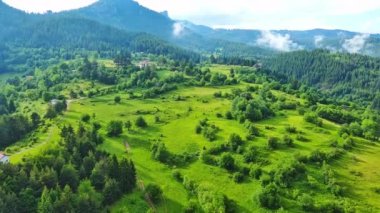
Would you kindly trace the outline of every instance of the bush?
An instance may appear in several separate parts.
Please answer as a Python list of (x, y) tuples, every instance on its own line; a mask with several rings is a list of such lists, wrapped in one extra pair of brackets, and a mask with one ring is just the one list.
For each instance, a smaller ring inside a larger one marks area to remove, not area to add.
[(261, 168), (257, 166), (252, 166), (254, 167), (251, 167), (249, 174), (251, 177), (257, 179), (255, 180), (259, 180), (262, 174), (262, 170)]
[(182, 174), (179, 172), (181, 171), (175, 170), (172, 172), (172, 177), (173, 175), (174, 179), (180, 182), (184, 181), (183, 180)]
[(233, 115), (232, 115), (231, 111), (227, 111), (225, 114), (225, 118), (229, 120), (232, 120), (233, 119)]
[(123, 133), (123, 125), (122, 121), (112, 121), (108, 124), (107, 131), (107, 135), (112, 137), (116, 137)]
[(140, 116), (136, 119), (135, 124), (136, 126), (142, 128), (146, 128), (148, 125), (144, 118), (141, 116)]
[(162, 195), (163, 194), (162, 190), (158, 185), (154, 184), (148, 184), (145, 188), (144, 192), (150, 199), (153, 203), (157, 204), (161, 201)]
[(219, 161), (219, 166), (226, 169), (230, 171), (233, 171), (235, 168), (235, 159), (230, 155), (232, 154), (227, 153), (223, 153)]
[(312, 212), (314, 210), (315, 206), (313, 198), (310, 195), (306, 194), (302, 194), (298, 199), (298, 201), (300, 205), (303, 209), (304, 210), (307, 212)]
[(284, 135), (283, 140), (283, 142), (286, 146), (291, 147), (295, 144), (293, 144), (293, 139), (288, 135)]
[(287, 126), (285, 127), (285, 131), (287, 131), (289, 133), (297, 133), (297, 131), (296, 127), (292, 126)]
[(276, 137), (270, 137), (267, 142), (267, 145), (268, 149), (273, 150), (277, 148), (278, 147), (279, 139)]
[(238, 147), (242, 145), (243, 143), (243, 142), (242, 138), (238, 135), (234, 133), (230, 135), (228, 143), (230, 147), (230, 148), (232, 151), (236, 151)]
[(304, 115), (304, 119), (305, 121), (316, 125), (321, 127), (323, 125), (323, 121), (319, 118), (317, 114), (313, 113), (308, 113)]
[(121, 102), (121, 97), (120, 96), (117, 96), (114, 98), (114, 102), (117, 104)]
[(86, 123), (89, 122), (89, 121), (91, 118), (89, 114), (84, 114), (83, 116), (82, 114), (81, 120)]
[(233, 179), (235, 183), (240, 183), (244, 180), (244, 176), (241, 172), (237, 172), (233, 174)]
[(280, 208), (281, 207), (280, 202), (279, 190), (277, 186), (276, 185), (272, 183), (263, 188), (261, 192), (258, 195), (258, 200), (261, 207), (262, 205), (262, 207), (275, 210)]

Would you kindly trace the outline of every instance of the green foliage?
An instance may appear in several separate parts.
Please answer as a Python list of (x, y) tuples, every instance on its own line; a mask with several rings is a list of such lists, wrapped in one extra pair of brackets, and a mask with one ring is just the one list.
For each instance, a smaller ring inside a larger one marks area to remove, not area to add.
[(108, 136), (115, 137), (116, 137), (123, 133), (123, 125), (122, 121), (112, 121), (108, 124), (107, 128), (107, 132)]
[(231, 154), (227, 153), (223, 153), (219, 161), (219, 166), (226, 169), (230, 171), (233, 171), (236, 167), (235, 163), (235, 159), (233, 158)]
[(263, 188), (261, 192), (258, 195), (258, 201), (259, 203), (262, 207), (275, 210), (275, 209), (279, 209), (281, 206), (281, 201), (278, 188), (275, 184), (271, 183)]
[(151, 154), (153, 158), (154, 159), (159, 161), (165, 163), (169, 162), (170, 154), (167, 150), (165, 144), (161, 142), (156, 142), (152, 144), (151, 149)]
[(158, 204), (162, 199), (163, 194), (162, 190), (158, 185), (154, 184), (148, 184), (145, 188), (144, 192), (150, 199), (153, 203)]
[(136, 119), (135, 124), (136, 126), (142, 128), (146, 128), (148, 125), (144, 118), (145, 117), (140, 116)]
[(277, 149), (279, 144), (279, 139), (276, 137), (270, 137), (267, 142), (267, 148), (271, 150)]
[(307, 122), (314, 124), (318, 126), (322, 126), (323, 125), (323, 121), (319, 118), (317, 114), (313, 113), (308, 113), (304, 115), (304, 120)]

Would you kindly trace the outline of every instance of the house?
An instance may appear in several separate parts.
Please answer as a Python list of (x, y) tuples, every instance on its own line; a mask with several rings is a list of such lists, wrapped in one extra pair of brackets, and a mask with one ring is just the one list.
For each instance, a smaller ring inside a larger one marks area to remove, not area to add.
[(50, 104), (54, 106), (58, 104), (59, 100), (57, 99), (52, 99), (50, 102)]
[(5, 163), (3, 164), (9, 163), (9, 156), (6, 155), (2, 152), (0, 152), (0, 163)]
[(150, 64), (151, 64), (149, 60), (142, 60), (144, 61), (140, 61), (138, 64), (139, 68), (142, 69), (150, 66)]

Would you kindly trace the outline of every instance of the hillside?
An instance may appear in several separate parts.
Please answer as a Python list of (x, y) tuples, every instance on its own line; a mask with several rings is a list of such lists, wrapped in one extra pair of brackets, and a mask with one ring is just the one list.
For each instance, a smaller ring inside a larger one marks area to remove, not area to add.
[(264, 61), (264, 67), (272, 75), (276, 75), (279, 79), (296, 80), (322, 89), (334, 97), (343, 98), (348, 101), (356, 101), (365, 105), (370, 105), (380, 90), (380, 59), (356, 54), (342, 54), (321, 50), (317, 50), (312, 52), (304, 51), (299, 51), (281, 54), (277, 56)]
[[(173, 61), (146, 55), (135, 55), (130, 58), (124, 55), (126, 64), (118, 65), (113, 61), (102, 59), (95, 60), (79, 59), (62, 63), (34, 73), (33, 77), (11, 78), (3, 87), (9, 90), (2, 96), (5, 103), (0, 121), (1, 146), (10, 157), (13, 173), (5, 173), (7, 178), (0, 179), (1, 183), (17, 185), (8, 181), (18, 177), (27, 179), (24, 190), (18, 191), (13, 188), (4, 188), (0, 192), (9, 195), (0, 197), (2, 202), (19, 211), (25, 208), (34, 209), (42, 205), (52, 205), (51, 209), (65, 208), (78, 211), (86, 205), (95, 213), (107, 209), (112, 212), (128, 211), (145, 212), (150, 209), (160, 212), (202, 211), (207, 212), (264, 212), (281, 208), (293, 212), (365, 211), (370, 208), (375, 213), (378, 209), (378, 174), (373, 172), (378, 162), (379, 116), (375, 111), (360, 107), (349, 107), (334, 101), (329, 104), (309, 101), (318, 91), (308, 87), (288, 89), (293, 85), (279, 82), (251, 67), (204, 64), (183, 66)], [(35, 183), (45, 187), (31, 196), (36, 199), (26, 206), (24, 194), (31, 190)], [(151, 65), (143, 69), (135, 66), (140, 60), (149, 58)], [(6, 95), (17, 91), (18, 98)], [(34, 181), (33, 176), (37, 173), (42, 177)], [(88, 192), (97, 199), (88, 200)], [(0, 170), (5, 172), (7, 167), (0, 164)], [(63, 200), (68, 194), (73, 200)], [(57, 166), (52, 158), (60, 159)], [(11, 205), (18, 202), (25, 203), (19, 206)], [(35, 165), (28, 171), (29, 164)], [(117, 175), (124, 171), (125, 176)]]

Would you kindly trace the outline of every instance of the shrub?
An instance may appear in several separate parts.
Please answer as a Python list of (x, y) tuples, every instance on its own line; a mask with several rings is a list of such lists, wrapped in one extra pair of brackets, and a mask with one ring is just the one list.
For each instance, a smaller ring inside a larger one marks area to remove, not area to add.
[(309, 212), (313, 211), (315, 207), (315, 203), (313, 199), (310, 195), (306, 194), (302, 194), (298, 199), (298, 201), (300, 205), (303, 209), (304, 210), (307, 212)]
[(240, 183), (244, 180), (244, 176), (241, 172), (237, 172), (233, 174), (233, 178), (234, 182), (239, 183)]
[(123, 125), (122, 121), (112, 121), (108, 124), (107, 131), (107, 135), (112, 137), (116, 137), (123, 133)]
[(121, 97), (120, 96), (117, 96), (114, 98), (114, 102), (117, 104), (121, 102)]
[(297, 131), (296, 127), (292, 126), (286, 126), (285, 128), (286, 132), (291, 133), (297, 133)]
[(283, 140), (283, 142), (286, 146), (291, 147), (295, 144), (293, 144), (293, 139), (288, 135), (284, 135)]
[(257, 180), (260, 179), (260, 178), (262, 174), (262, 170), (261, 168), (257, 166), (252, 166), (254, 167), (251, 167), (249, 174), (251, 177), (257, 179)]
[(265, 207), (263, 208), (274, 209), (272, 210), (278, 209), (281, 207), (280, 202), (279, 190), (277, 186), (276, 185), (272, 183), (263, 188), (261, 192), (258, 195), (258, 199), (260, 206)]
[(231, 111), (227, 111), (225, 114), (225, 118), (229, 120), (232, 120), (233, 119), (233, 115), (232, 115)]
[(230, 155), (232, 154), (227, 153), (223, 153), (219, 161), (219, 166), (226, 169), (230, 171), (233, 171), (235, 168), (235, 159)]
[(136, 126), (142, 128), (144, 128), (148, 126), (147, 122), (145, 120), (142, 116), (140, 116), (136, 119), (135, 124)]
[(273, 150), (277, 148), (278, 146), (279, 139), (276, 137), (270, 137), (267, 142), (267, 145), (268, 149)]
[(83, 116), (82, 114), (81, 120), (86, 123), (90, 121), (89, 120), (91, 119), (91, 116), (88, 114), (84, 114)]
[(172, 177), (173, 175), (174, 179), (180, 182), (184, 181), (183, 180), (182, 174), (179, 172), (181, 171), (175, 170), (172, 172)]
[(305, 121), (316, 125), (321, 127), (323, 125), (323, 121), (319, 118), (317, 114), (313, 113), (308, 113), (304, 115), (304, 119)]
[(161, 201), (162, 195), (163, 194), (162, 190), (158, 185), (154, 184), (148, 184), (145, 188), (144, 192), (150, 199), (153, 203), (157, 204)]
[(228, 143), (230, 147), (230, 148), (232, 151), (236, 151), (238, 147), (242, 145), (243, 143), (243, 142), (242, 138), (238, 135), (234, 133), (230, 135)]

